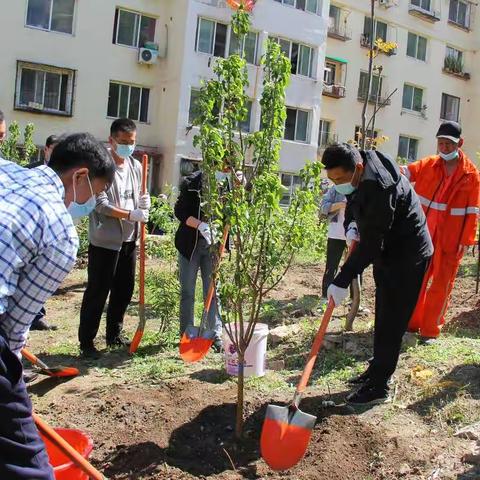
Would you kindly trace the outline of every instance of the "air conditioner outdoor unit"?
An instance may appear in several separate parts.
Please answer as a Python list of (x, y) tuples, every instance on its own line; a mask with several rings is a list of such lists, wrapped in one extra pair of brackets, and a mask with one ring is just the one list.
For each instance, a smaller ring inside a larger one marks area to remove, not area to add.
[(155, 64), (157, 63), (158, 55), (158, 50), (155, 50), (147, 48), (140, 48), (139, 51), (138, 59), (138, 63), (145, 64)]

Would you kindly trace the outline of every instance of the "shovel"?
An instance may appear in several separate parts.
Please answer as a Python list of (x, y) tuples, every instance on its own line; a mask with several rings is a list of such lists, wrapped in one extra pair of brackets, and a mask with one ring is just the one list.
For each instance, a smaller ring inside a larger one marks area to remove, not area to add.
[[(146, 235), (145, 224), (141, 222), (140, 229), (140, 255), (139, 278), (139, 322), (134, 336), (130, 345), (129, 351), (130, 355), (136, 352), (143, 336), (146, 322), (145, 313), (145, 249)], [(148, 161), (148, 155), (144, 154), (142, 160), (142, 187), (141, 191), (142, 195), (146, 193), (147, 187)]]
[(32, 363), (37, 368), (39, 373), (52, 377), (73, 377), (79, 375), (79, 369), (72, 367), (65, 367), (61, 366), (50, 368), (33, 354), (26, 349), (24, 347), (21, 351), (23, 357)]
[[(191, 326), (187, 327), (181, 339), (179, 347), (180, 354), (183, 360), (188, 363), (199, 361), (207, 354), (215, 339), (216, 332), (205, 328), (208, 315), (215, 292), (215, 285), (212, 278), (206, 297), (201, 321), (199, 327)], [(229, 227), (225, 226), (218, 254), (218, 261), (220, 261), (224, 252), (229, 231)]]
[[(303, 457), (307, 449), (316, 420), (316, 416), (305, 413), (298, 408), (307, 385), (331, 318), (335, 305), (331, 297), (316, 335), (300, 380), (297, 387), (291, 404), (287, 407), (268, 405), (262, 430), (260, 443), (262, 456), (266, 463), (274, 470), (287, 470), (296, 465)], [(349, 254), (354, 250), (355, 242), (350, 249)]]

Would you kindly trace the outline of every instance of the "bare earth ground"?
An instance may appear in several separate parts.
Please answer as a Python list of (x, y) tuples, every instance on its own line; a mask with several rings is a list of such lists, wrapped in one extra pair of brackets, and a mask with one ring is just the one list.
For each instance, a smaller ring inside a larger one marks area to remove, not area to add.
[[(94, 439), (93, 463), (111, 479), (309, 479), (328, 480), (431, 479), (480, 479), (480, 470), (461, 461), (462, 455), (470, 451), (472, 442), (452, 437), (458, 427), (480, 420), (480, 334), (473, 259), (465, 261), (456, 285), (449, 314), (450, 323), (436, 346), (405, 348), (396, 376), (395, 398), (393, 403), (358, 412), (345, 406), (344, 399), (349, 390), (344, 380), (363, 369), (371, 350), (372, 315), (363, 316), (356, 321), (354, 333), (341, 333), (342, 318), (336, 317), (329, 328), (332, 334), (317, 364), (309, 393), (302, 403), (302, 410), (319, 416), (306, 457), (291, 471), (280, 473), (271, 471), (259, 456), (259, 436), (267, 403), (289, 402), (319, 319), (315, 306), (319, 294), (323, 267), (306, 263), (296, 264), (273, 295), (266, 313), (272, 325), (300, 323), (301, 331), (269, 351), (269, 360), (282, 360), (285, 366), (279, 371), (269, 371), (265, 378), (249, 380), (247, 390), (245, 440), (238, 445), (233, 438), (236, 385), (224, 372), (221, 355), (211, 354), (202, 363), (189, 366), (183, 364), (171, 346), (159, 345), (156, 335), (148, 334), (138, 354), (132, 358), (124, 351), (107, 352), (97, 363), (79, 359), (76, 338), (78, 316), (85, 280), (85, 270), (75, 270), (60, 291), (47, 305), (48, 320), (60, 327), (53, 333), (32, 332), (28, 346), (49, 364), (77, 366), (83, 375), (65, 382), (43, 377), (29, 387), (35, 410), (53, 426), (82, 429)], [(369, 272), (365, 277), (364, 304), (372, 310), (373, 283)], [(125, 327), (130, 333), (135, 329), (137, 319), (135, 304), (129, 312)], [(322, 407), (324, 400), (334, 400), (336, 407)], [(146, 325), (149, 331), (155, 332), (155, 320)], [(104, 349), (104, 339), (99, 337), (98, 346)]]

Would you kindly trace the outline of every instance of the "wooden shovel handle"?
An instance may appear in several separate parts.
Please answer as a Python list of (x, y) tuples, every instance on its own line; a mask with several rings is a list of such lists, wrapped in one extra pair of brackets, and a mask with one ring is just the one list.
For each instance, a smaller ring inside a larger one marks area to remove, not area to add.
[(44, 421), (34, 413), (32, 413), (33, 418), (40, 432), (58, 448), (81, 470), (92, 479), (97, 480), (105, 480), (103, 474), (96, 469), (78, 452)]
[[(335, 304), (332, 298), (330, 298), (325, 312), (311, 348), (306, 364), (296, 390), (296, 394), (301, 394), (306, 388), (318, 355), (318, 353), (321, 347), (332, 315), (335, 307)], [(356, 242), (353, 242), (349, 250), (347, 258), (351, 255), (356, 246)]]

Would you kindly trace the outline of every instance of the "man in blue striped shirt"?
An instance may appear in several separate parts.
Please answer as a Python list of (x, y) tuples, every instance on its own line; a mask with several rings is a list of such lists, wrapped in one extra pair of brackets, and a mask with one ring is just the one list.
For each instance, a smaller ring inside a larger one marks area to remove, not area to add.
[(110, 155), (103, 145), (88, 134), (75, 134), (67, 137), (58, 144), (51, 157), (49, 165), (28, 170), (0, 158), (0, 478), (11, 480), (54, 480), (54, 474), (49, 464), (44, 445), (39, 436), (31, 415), (32, 408), (22, 377), (22, 368), (19, 357), (33, 319), (45, 302), (56, 290), (75, 263), (78, 241), (73, 221), (80, 216), (87, 215), (95, 205), (95, 196), (105, 190), (114, 177), (115, 165)]

